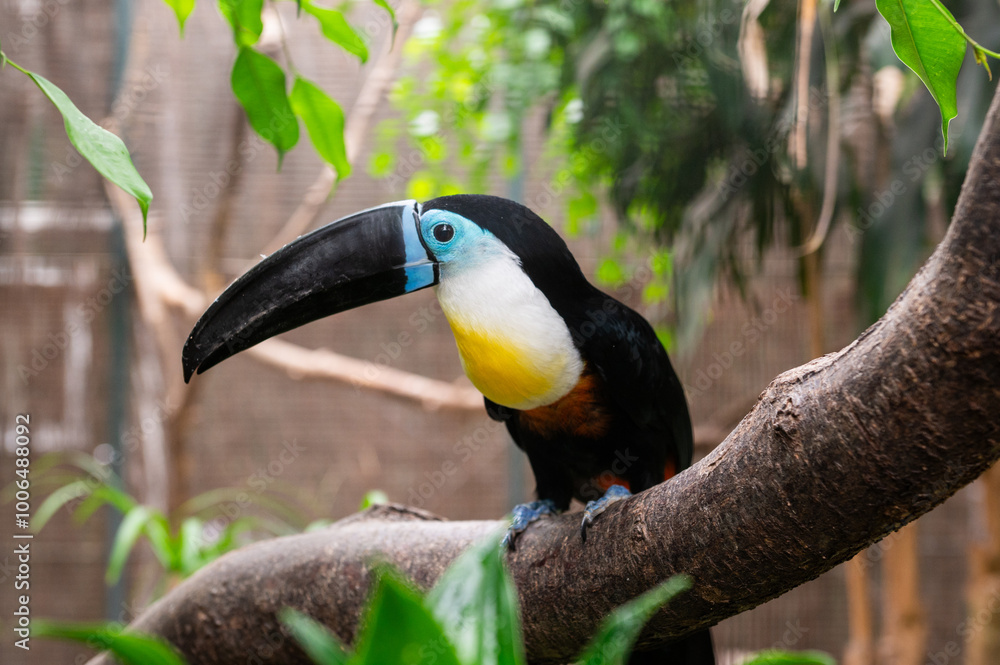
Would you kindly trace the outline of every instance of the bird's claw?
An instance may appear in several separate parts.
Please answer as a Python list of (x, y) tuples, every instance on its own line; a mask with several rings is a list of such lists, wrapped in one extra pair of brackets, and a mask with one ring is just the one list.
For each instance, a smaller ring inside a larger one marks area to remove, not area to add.
[(512, 520), (502, 540), (502, 547), (513, 550), (515, 540), (519, 534), (526, 530), (530, 524), (545, 515), (556, 515), (558, 511), (553, 501), (549, 500), (540, 500), (516, 505), (512, 511)]
[(628, 489), (623, 486), (615, 484), (610, 486), (601, 498), (587, 503), (584, 513), (580, 528), (581, 538), (585, 543), (587, 530), (592, 524), (595, 518), (606, 510), (611, 504), (629, 497), (631, 493)]

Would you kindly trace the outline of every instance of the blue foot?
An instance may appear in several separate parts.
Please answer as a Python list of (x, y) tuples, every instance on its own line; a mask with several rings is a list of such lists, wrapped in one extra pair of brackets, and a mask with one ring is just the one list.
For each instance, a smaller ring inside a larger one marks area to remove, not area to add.
[(631, 496), (631, 492), (623, 486), (615, 484), (609, 487), (601, 498), (587, 503), (580, 529), (582, 540), (586, 542), (586, 535), (588, 527), (592, 524), (595, 518), (602, 513), (612, 504)]
[(512, 521), (502, 540), (502, 546), (514, 550), (514, 542), (518, 535), (527, 529), (530, 524), (545, 515), (555, 515), (559, 512), (552, 500), (539, 500), (528, 503), (516, 505), (512, 511)]

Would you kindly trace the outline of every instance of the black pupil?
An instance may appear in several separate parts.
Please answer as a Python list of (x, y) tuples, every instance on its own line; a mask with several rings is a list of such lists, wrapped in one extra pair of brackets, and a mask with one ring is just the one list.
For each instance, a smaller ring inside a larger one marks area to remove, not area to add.
[(439, 242), (449, 242), (454, 236), (454, 229), (450, 224), (442, 223), (433, 227), (433, 234), (435, 239)]

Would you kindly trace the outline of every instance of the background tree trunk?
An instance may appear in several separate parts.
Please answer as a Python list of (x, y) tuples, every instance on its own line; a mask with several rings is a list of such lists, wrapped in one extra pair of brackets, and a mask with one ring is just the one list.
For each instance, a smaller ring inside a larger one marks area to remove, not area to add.
[(969, 551), (970, 577), (968, 584), (967, 653), (967, 665), (991, 665), (1000, 661), (1000, 467), (995, 466), (984, 474), (980, 481), (983, 497), (980, 513), (985, 521), (985, 542), (971, 546)]
[(849, 637), (844, 650), (843, 665), (875, 665), (875, 639), (874, 628), (875, 624), (871, 598), (871, 589), (870, 560), (867, 551), (862, 551), (847, 563), (845, 568)]
[(917, 523), (912, 523), (900, 530), (898, 540), (893, 547), (886, 549), (882, 567), (883, 572), (884, 616), (885, 634), (883, 638), (881, 663), (885, 665), (921, 665), (925, 662), (927, 635), (927, 618), (920, 596), (919, 531)]

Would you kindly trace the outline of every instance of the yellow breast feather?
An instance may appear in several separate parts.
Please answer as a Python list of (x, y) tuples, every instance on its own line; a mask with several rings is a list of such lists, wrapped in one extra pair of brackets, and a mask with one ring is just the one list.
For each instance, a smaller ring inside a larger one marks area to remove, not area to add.
[(478, 390), (493, 402), (513, 408), (524, 408), (553, 391), (555, 377), (544, 371), (546, 361), (534, 357), (534, 349), (520, 345), (513, 340), (453, 324), (452, 329), (466, 374)]

